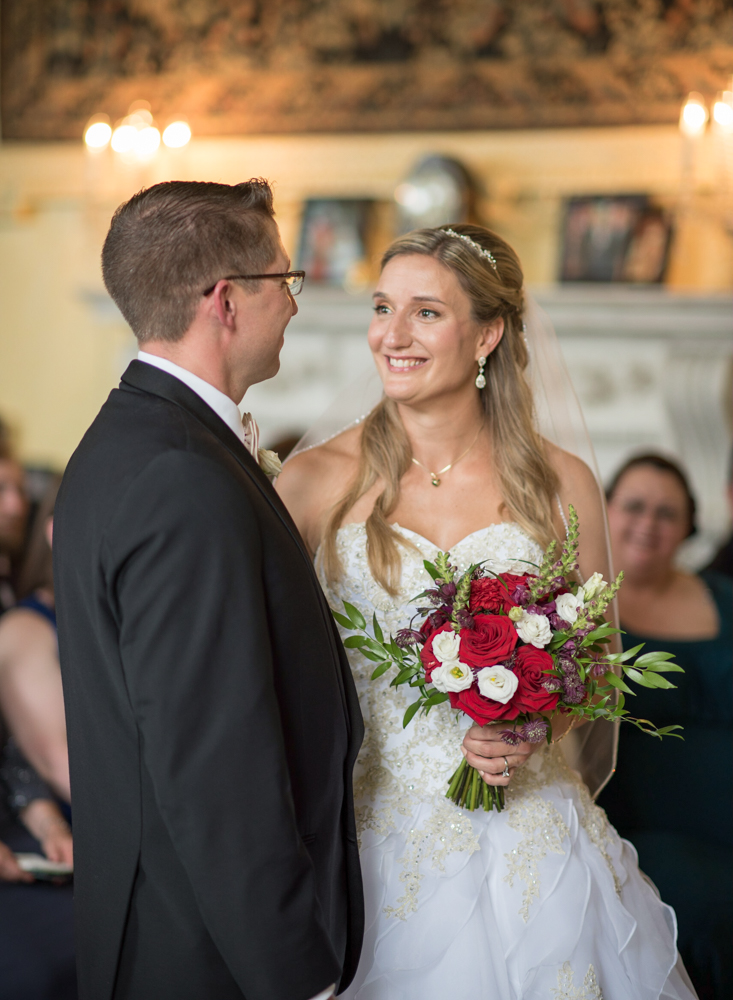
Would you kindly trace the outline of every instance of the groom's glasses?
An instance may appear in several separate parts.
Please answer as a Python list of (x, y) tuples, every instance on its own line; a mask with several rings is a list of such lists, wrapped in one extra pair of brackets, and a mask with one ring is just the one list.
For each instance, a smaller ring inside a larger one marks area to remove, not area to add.
[[(306, 272), (301, 270), (278, 273), (271, 273), (252, 275), (230, 275), (221, 280), (257, 280), (265, 278), (278, 278), (283, 280), (286, 284), (291, 295), (295, 296), (299, 294), (302, 289)], [(203, 292), (203, 296), (208, 296), (215, 289), (217, 282)]]

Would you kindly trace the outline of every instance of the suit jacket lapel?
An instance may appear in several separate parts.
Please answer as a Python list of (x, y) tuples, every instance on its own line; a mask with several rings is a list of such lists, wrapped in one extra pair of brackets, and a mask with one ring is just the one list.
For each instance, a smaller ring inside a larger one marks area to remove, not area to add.
[(142, 391), (157, 395), (181, 407), (194, 416), (211, 431), (240, 464), (283, 522), (307, 561), (312, 566), (310, 556), (290, 515), (269, 480), (247, 449), (226, 423), (190, 388), (172, 375), (138, 360), (133, 360), (122, 377), (122, 382)]
[(250, 453), (229, 426), (190, 388), (172, 375), (144, 362), (132, 360), (122, 377), (122, 381), (133, 388), (159, 396), (181, 407), (200, 421), (224, 446), (240, 464), (285, 526), (306, 562), (313, 577), (315, 591), (321, 606), (337, 667), (337, 676), (350, 735), (353, 730), (351, 713), (354, 709), (349, 705), (344, 674), (350, 672), (329, 606), (316, 575), (313, 563), (298, 530), (289, 513), (270, 482)]

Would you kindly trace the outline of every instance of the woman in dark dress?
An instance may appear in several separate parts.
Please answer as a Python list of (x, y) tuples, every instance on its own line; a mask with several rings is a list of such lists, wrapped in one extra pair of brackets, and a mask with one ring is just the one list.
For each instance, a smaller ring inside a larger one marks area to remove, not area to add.
[(638, 849), (640, 866), (676, 911), (679, 931), (678, 947), (701, 1000), (729, 1000), (733, 995), (733, 699), (733, 580), (715, 573), (688, 574), (673, 565), (678, 546), (694, 529), (695, 505), (686, 478), (677, 466), (657, 455), (643, 455), (621, 468), (609, 490), (609, 517), (615, 569), (626, 573), (620, 596), (620, 615), (625, 649), (644, 642), (644, 652), (659, 649), (670, 651), (686, 673), (667, 675), (678, 686), (672, 691), (641, 690), (626, 703), (630, 713), (658, 725), (681, 724), (684, 740), (655, 740), (628, 726), (622, 731), (616, 774), (599, 799), (614, 827)]
[(58, 486), (56, 481), (40, 506), (21, 578), (27, 595), (0, 620), (0, 999), (5, 1000), (75, 1000), (77, 995), (72, 915), (72, 885), (34, 881), (17, 867), (13, 852), (43, 854), (51, 860), (72, 864), (73, 844), (68, 822), (69, 782), (63, 702), (56, 636), (50, 544), (53, 504)]

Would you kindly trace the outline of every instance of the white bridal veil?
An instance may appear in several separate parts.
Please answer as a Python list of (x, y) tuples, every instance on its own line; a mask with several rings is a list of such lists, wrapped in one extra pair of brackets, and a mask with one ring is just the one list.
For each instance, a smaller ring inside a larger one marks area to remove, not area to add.
[[(603, 491), (594, 451), (579, 402), (563, 359), (557, 336), (551, 321), (531, 295), (526, 294), (524, 316), (525, 332), (529, 353), (528, 377), (534, 396), (536, 420), (539, 432), (551, 442), (582, 459), (594, 473), (602, 497)], [(363, 420), (382, 398), (382, 384), (375, 369), (362, 374), (344, 388), (337, 398), (300, 440), (291, 456), (322, 444)], [(597, 795), (614, 772), (619, 725), (597, 720), (571, 732), (561, 744), (571, 765), (580, 771), (592, 794)], [(606, 530), (607, 562), (611, 566), (610, 541)]]

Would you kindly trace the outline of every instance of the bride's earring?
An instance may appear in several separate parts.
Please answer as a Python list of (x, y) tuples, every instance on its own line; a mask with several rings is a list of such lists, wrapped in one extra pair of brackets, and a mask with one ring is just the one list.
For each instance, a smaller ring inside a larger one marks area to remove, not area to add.
[(484, 368), (486, 364), (486, 358), (481, 356), (478, 360), (479, 371), (474, 383), (478, 389), (483, 389), (486, 385), (486, 379), (484, 373)]

